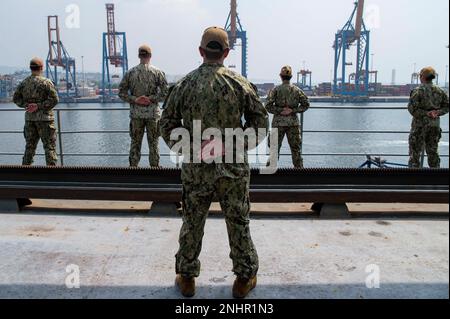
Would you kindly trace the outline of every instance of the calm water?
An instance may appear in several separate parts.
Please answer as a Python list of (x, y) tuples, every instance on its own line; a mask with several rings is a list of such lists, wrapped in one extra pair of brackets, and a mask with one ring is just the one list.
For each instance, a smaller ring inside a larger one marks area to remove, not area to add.
[[(329, 153), (357, 153), (377, 155), (382, 154), (408, 154), (408, 134), (346, 134), (324, 133), (305, 133), (304, 140), (305, 166), (310, 167), (356, 167), (365, 162), (365, 156), (347, 156), (337, 157), (309, 156), (306, 154)], [(305, 116), (305, 130), (392, 130), (409, 131), (411, 118), (406, 110), (319, 110), (309, 110)], [(94, 134), (78, 134), (64, 135), (63, 140), (64, 153), (77, 155), (82, 153), (99, 154), (122, 154), (126, 156), (107, 156), (103, 157), (95, 156), (65, 156), (65, 165), (128, 166), (128, 155), (130, 140), (128, 133), (116, 133), (112, 134), (96, 133)], [(61, 113), (63, 131), (79, 131), (128, 130), (129, 124), (128, 111), (73, 111)], [(0, 134), (0, 152), (23, 153), (25, 145), (22, 134)], [(14, 131), (23, 129), (24, 117), (23, 112), (0, 112), (0, 131)], [(72, 109), (115, 108), (128, 107), (124, 104), (79, 104), (65, 105), (58, 105), (58, 109)], [(0, 156), (0, 164), (21, 164), (21, 156)], [(441, 154), (449, 155), (449, 136), (445, 134), (440, 145)], [(388, 161), (407, 164), (408, 158), (404, 157), (387, 157)], [(290, 166), (292, 162), (290, 156), (286, 156), (281, 159), (282, 166)], [(448, 131), (449, 127), (448, 115), (442, 119), (443, 130)], [(174, 166), (169, 157), (162, 157), (162, 165), (167, 166)], [(15, 108), (15, 104), (0, 104), (0, 110)], [(161, 152), (165, 154), (169, 153), (167, 146), (161, 141)], [(41, 155), (36, 157), (36, 164), (44, 164), (44, 159)], [(141, 166), (148, 165), (148, 158), (143, 156)], [(290, 153), (286, 140), (282, 152)], [(442, 158), (443, 166), (448, 167), (448, 158)], [(144, 140), (143, 153), (148, 154), (148, 148)], [(38, 153), (43, 154), (41, 143), (38, 147)], [(332, 106), (329, 104), (314, 104), (314, 106)], [(370, 106), (387, 106), (384, 104), (370, 104)]]

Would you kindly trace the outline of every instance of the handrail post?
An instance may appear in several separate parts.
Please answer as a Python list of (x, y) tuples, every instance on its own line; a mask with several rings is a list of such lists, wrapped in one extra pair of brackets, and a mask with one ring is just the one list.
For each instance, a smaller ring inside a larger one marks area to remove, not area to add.
[(176, 158), (176, 168), (179, 169), (180, 167), (180, 156), (178, 152), (177, 151)]
[(425, 164), (425, 150), (423, 150), (421, 154), (421, 159), (420, 168), (424, 168)]
[(301, 140), (300, 151), (301, 156), (303, 156), (303, 151), (304, 135), (304, 113), (303, 111), (300, 115), (300, 120), (301, 124), (300, 133)]
[(63, 149), (62, 134), (61, 121), (60, 110), (56, 110), (57, 118), (57, 122), (58, 128), (57, 133), (58, 131), (58, 140), (60, 155), (60, 160), (61, 166), (64, 166), (64, 156)]

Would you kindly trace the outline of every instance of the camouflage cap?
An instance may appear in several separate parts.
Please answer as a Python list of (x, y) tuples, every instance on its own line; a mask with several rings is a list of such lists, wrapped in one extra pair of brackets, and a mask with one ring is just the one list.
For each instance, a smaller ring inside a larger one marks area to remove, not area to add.
[(288, 76), (292, 77), (293, 75), (292, 68), (289, 66), (285, 66), (281, 69), (280, 76)]
[(152, 55), (152, 51), (150, 46), (146, 45), (143, 45), (139, 47), (139, 56), (141, 56)]
[(436, 76), (436, 72), (434, 68), (430, 67), (426, 67), (421, 70), (420, 75), (425, 77), (427, 78), (431, 76)]
[(36, 68), (40, 67), (42, 68), (44, 67), (44, 63), (43, 60), (37, 57), (34, 57), (30, 62), (30, 67), (32, 68)]
[(203, 36), (202, 35), (201, 45), (199, 46), (205, 50), (213, 52), (218, 52), (221, 50), (217, 49), (209, 48), (208, 46), (211, 42), (215, 42), (219, 43), (222, 47), (223, 50), (228, 48), (230, 47), (229, 42), (229, 38), (227, 33), (223, 28), (217, 27), (210, 27), (205, 30)]

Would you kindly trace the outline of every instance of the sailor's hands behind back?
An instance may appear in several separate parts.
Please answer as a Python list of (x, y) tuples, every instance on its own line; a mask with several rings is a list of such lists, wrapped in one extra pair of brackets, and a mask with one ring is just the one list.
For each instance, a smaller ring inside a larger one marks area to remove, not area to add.
[(225, 155), (225, 149), (222, 141), (217, 139), (214, 139), (210, 140), (202, 141), (201, 150), (198, 155), (198, 158), (202, 161), (207, 161), (215, 159), (221, 157)]
[(29, 103), (26, 109), (27, 114), (28, 113), (35, 113), (38, 109), (38, 105), (34, 103)]
[(435, 110), (428, 112), (427, 114), (430, 118), (434, 119), (438, 119), (440, 116), (439, 111)]
[(291, 108), (287, 107), (285, 107), (281, 113), (282, 116), (290, 116), (293, 112), (293, 110)]
[(140, 96), (142, 97), (138, 97), (135, 102), (136, 102), (137, 105), (144, 106), (148, 106), (152, 104), (152, 100), (149, 97), (145, 96)]

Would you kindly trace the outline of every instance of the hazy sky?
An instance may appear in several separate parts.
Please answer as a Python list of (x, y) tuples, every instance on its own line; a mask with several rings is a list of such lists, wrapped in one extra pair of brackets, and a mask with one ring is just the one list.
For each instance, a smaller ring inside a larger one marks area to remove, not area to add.
[[(55, 14), (61, 17), (61, 32), (63, 43), (81, 68), (81, 56), (85, 55), (85, 67), (87, 71), (101, 72), (102, 35), (106, 28), (105, 2), (116, 3), (116, 21), (118, 31), (126, 31), (131, 66), (137, 63), (136, 52), (140, 43), (150, 43), (154, 52), (153, 63), (171, 75), (184, 74), (197, 67), (200, 61), (197, 50), (202, 32), (206, 27), (213, 25), (224, 26), (229, 10), (229, 0), (121, 0), (111, 1), (89, 0), (0, 0), (0, 32), (1, 38), (0, 65), (11, 66), (25, 66), (32, 55), (46, 56), (48, 51), (46, 16)], [(298, 70), (302, 67), (304, 60), (313, 73), (313, 82), (329, 81), (333, 63), (332, 45), (336, 31), (345, 24), (353, 8), (354, 0), (238, 0), (238, 10), (249, 39), (249, 78), (259, 81), (276, 79), (282, 65), (289, 64)], [(441, 84), (444, 80), (445, 69), (449, 59), (449, 51), (446, 47), (449, 41), (449, 0), (367, 0), (366, 21), (371, 27), (375, 69), (379, 69), (381, 81), (390, 83), (393, 68), (397, 69), (397, 82), (409, 82), (414, 63), (419, 67), (433, 64), (441, 75)], [(239, 67), (240, 51), (235, 51), (227, 65), (235, 64)], [(72, 4), (79, 7), (79, 29), (74, 13)]]

